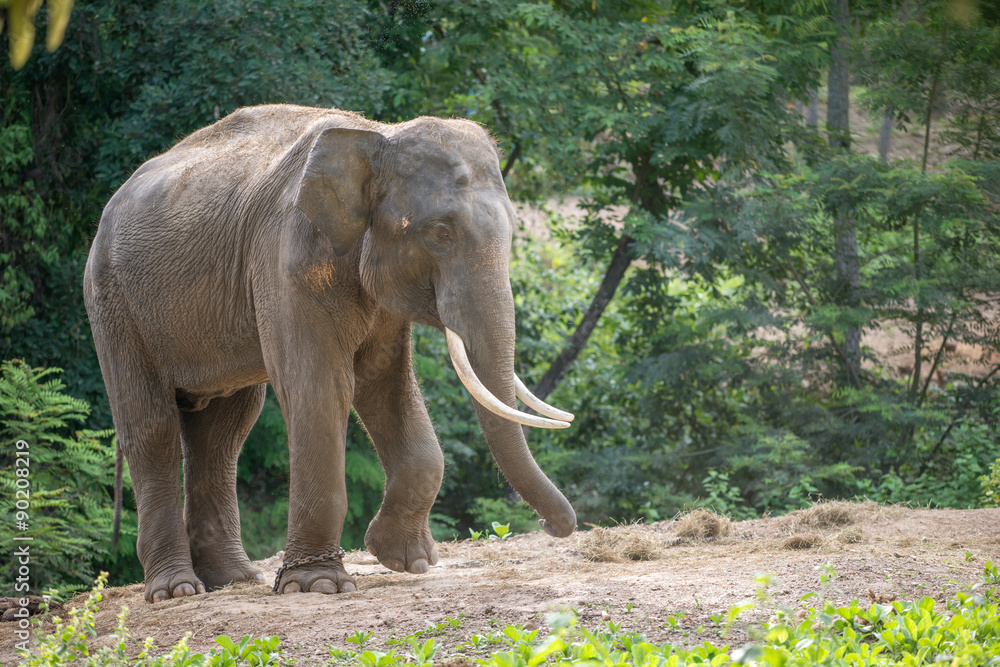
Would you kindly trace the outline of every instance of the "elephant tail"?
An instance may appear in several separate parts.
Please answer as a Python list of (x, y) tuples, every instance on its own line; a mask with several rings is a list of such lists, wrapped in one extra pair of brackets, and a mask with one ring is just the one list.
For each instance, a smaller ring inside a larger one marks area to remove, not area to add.
[(122, 449), (115, 437), (115, 475), (114, 498), (114, 513), (112, 543), (112, 553), (116, 552), (119, 540), (122, 506), (123, 476), (124, 459)]

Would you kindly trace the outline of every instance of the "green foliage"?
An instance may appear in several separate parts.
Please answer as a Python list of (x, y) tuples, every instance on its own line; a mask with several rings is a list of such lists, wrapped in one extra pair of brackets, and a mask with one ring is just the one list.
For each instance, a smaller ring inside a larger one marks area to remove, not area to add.
[[(765, 184), (717, 190), (711, 201), (692, 204), (689, 230), (677, 231), (677, 244), (687, 249), (684, 272), (711, 278), (723, 262), (742, 278), (736, 297), (717, 306), (715, 316), (704, 314), (745, 346), (739, 357), (746, 372), (727, 372), (728, 383), (739, 384), (764, 400), (752, 423), (744, 410), (737, 431), (766, 447), (766, 428), (785, 428), (811, 447), (813, 463), (828, 467), (805, 476), (847, 481), (851, 469), (840, 464), (906, 468), (911, 481), (938, 465), (938, 459), (954, 460), (954, 448), (965, 448), (980, 466), (997, 423), (992, 404), (996, 389), (991, 355), (997, 354), (998, 323), (988, 316), (990, 296), (1000, 289), (998, 219), (991, 200), (989, 180), (977, 176), (982, 166), (954, 162), (939, 173), (926, 173), (906, 163), (886, 165), (866, 157), (844, 157), (786, 176), (771, 175)], [(911, 365), (908, 377), (899, 378), (896, 368), (877, 367), (865, 372), (860, 386), (826, 391), (842, 367), (841, 342), (849, 325), (871, 330), (888, 325), (900, 328), (911, 337), (910, 352), (923, 363), (919, 378)], [(838, 306), (832, 262), (833, 226), (830, 211), (844, 206), (853, 210), (861, 253), (861, 302), (855, 309)], [(984, 350), (980, 368), (969, 374), (953, 373), (948, 383), (934, 384), (942, 365), (955, 358), (955, 346), (962, 343)], [(943, 487), (954, 486), (954, 477), (935, 472)], [(973, 497), (967, 484), (958, 495), (966, 505)], [(816, 485), (827, 494), (837, 487)], [(817, 389), (802, 391), (802, 381)], [(645, 374), (659, 370), (652, 364)]]
[[(67, 590), (83, 587), (93, 578), (94, 564), (109, 555), (113, 509), (109, 488), (113, 481), (114, 450), (110, 442), (112, 431), (74, 430), (71, 424), (84, 422), (90, 407), (85, 402), (64, 393), (65, 386), (56, 376), (60, 369), (38, 369), (16, 360), (3, 362), (0, 368), (0, 436), (7, 445), (0, 458), (0, 509), (8, 519), (0, 533), (3, 542), (11, 548), (28, 544), (31, 550), (31, 589), (36, 590), (51, 587)], [(14, 587), (16, 568), (15, 559), (9, 558), (4, 564), (6, 587)], [(13, 542), (15, 535), (32, 537), (32, 542)]]
[(51, 264), (57, 256), (57, 246), (44, 243), (48, 231), (48, 222), (42, 198), (36, 193), (33, 180), (21, 182), (20, 172), (33, 161), (32, 136), (26, 112), (18, 107), (9, 93), (2, 106), (3, 123), (0, 127), (0, 217), (0, 273), (2, 277), (0, 284), (0, 332), (4, 333), (36, 316), (30, 300), (35, 288), (31, 270), (34, 266)]
[[(137, 656), (130, 646), (135, 644), (135, 639), (127, 627), (128, 607), (123, 606), (117, 617), (114, 643), (97, 648), (90, 645), (91, 638), (96, 636), (96, 618), (108, 575), (103, 571), (82, 607), (69, 609), (67, 620), (46, 613), (45, 618), (53, 623), (54, 627), (49, 633), (36, 630), (30, 653), (19, 663), (23, 667), (59, 667), (65, 665), (79, 665), (85, 667), (107, 667), (125, 665), (136, 667), (275, 667), (286, 664), (279, 637), (263, 637), (256, 639), (249, 635), (235, 641), (225, 635), (218, 636), (215, 641), (221, 648), (214, 648), (206, 654), (193, 653), (188, 646), (189, 632), (176, 644), (165, 652), (161, 652), (150, 638), (145, 639)], [(32, 623), (41, 624), (37, 617)]]
[(274, 102), (364, 110), (369, 113), (379, 113), (388, 84), (364, 37), (364, 23), (369, 19), (364, 5), (354, 0), (321, 1), (227, 0), (210, 3), (194, 3), (183, 0), (159, 0), (132, 18), (147, 25), (141, 32), (144, 38), (136, 43), (130, 75), (136, 77), (135, 86), (130, 89), (121, 113), (104, 134), (96, 171), (108, 186), (117, 187), (141, 161), (166, 149), (179, 138), (243, 106)]
[[(819, 664), (848, 665), (871, 664), (897, 666), (947, 662), (953, 664), (992, 664), (990, 659), (1000, 648), (1000, 622), (997, 618), (997, 568), (987, 562), (981, 582), (941, 604), (929, 596), (915, 601), (897, 601), (889, 605), (862, 605), (857, 599), (839, 606), (823, 599), (836, 573), (824, 566), (820, 579), (823, 588), (818, 605), (796, 609), (774, 608), (767, 621), (750, 623), (739, 618), (758, 605), (769, 606), (766, 589), (774, 580), (767, 576), (759, 578), (759, 602), (744, 602), (712, 617), (725, 637), (736, 622), (743, 626), (750, 642), (736, 648), (707, 641), (688, 646), (651, 644), (643, 634), (624, 629), (622, 625), (609, 620), (590, 631), (571, 613), (551, 613), (547, 620), (552, 630), (547, 637), (512, 624), (484, 636), (476, 635), (456, 646), (455, 659), (489, 652), (475, 662), (482, 667), (535, 667), (542, 665), (602, 664), (641, 667), (694, 664), (814, 665)], [(330, 649), (336, 664), (392, 667), (406, 663), (429, 664), (428, 647), (412, 636), (395, 644), (409, 644), (416, 651), (407, 653)], [(815, 598), (818, 593), (808, 593), (803, 599)], [(445, 651), (433, 646), (438, 656)]]
[[(24, 66), (30, 55), (34, 42), (35, 31), (34, 16), (41, 6), (42, 2), (20, 2), (16, 0), (0, 0), (0, 8), (3, 12), (3, 21), (0, 21), (0, 32), (6, 25), (9, 44), (10, 62), (14, 69), (19, 69)], [(50, 0), (46, 5), (47, 25), (46, 46), (50, 52), (55, 50), (63, 39), (73, 5), (72, 0)]]
[(956, 152), (974, 160), (996, 159), (1000, 152), (1000, 121), (997, 113), (1000, 108), (1000, 76), (995, 65), (1000, 59), (1000, 34), (995, 26), (983, 21), (958, 22), (949, 10), (948, 3), (937, 0), (922, 0), (905, 6), (866, 25), (864, 35), (857, 42), (859, 74), (866, 87), (860, 99), (863, 106), (877, 113), (892, 115), (901, 129), (913, 124), (923, 125), (926, 132), (933, 117), (945, 114), (946, 129), (941, 138), (953, 145)]
[(990, 465), (987, 475), (983, 475), (978, 478), (981, 485), (982, 491), (980, 502), (981, 506), (986, 507), (1000, 507), (1000, 457)]
[(944, 438), (932, 430), (921, 431), (915, 439), (913, 460), (881, 475), (858, 480), (856, 488), (858, 495), (889, 503), (909, 503), (920, 506), (973, 508), (987, 505), (988, 495), (982, 495), (982, 479), (990, 473), (990, 466), (1000, 434), (995, 424), (983, 423), (974, 418), (961, 419)]

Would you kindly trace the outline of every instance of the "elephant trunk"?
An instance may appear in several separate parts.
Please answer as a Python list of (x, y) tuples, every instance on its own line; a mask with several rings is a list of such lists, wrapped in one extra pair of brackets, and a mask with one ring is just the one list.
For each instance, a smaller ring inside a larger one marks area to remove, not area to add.
[[(539, 468), (527, 446), (520, 423), (551, 428), (562, 428), (569, 425), (567, 421), (537, 417), (516, 410), (515, 398), (518, 381), (514, 373), (514, 332), (513, 299), (508, 288), (505, 292), (479, 302), (489, 304), (490, 316), (480, 317), (465, 313), (461, 319), (463, 324), (477, 322), (477, 328), (463, 327), (464, 338), (454, 331), (446, 328), (451, 356), (457, 372), (474, 397), (478, 419), (490, 450), (498, 466), (518, 494), (542, 516), (541, 525), (548, 534), (559, 537), (569, 536), (576, 529), (576, 516), (571, 504)], [(572, 416), (539, 401), (545, 413), (555, 417), (561, 415), (572, 420)]]

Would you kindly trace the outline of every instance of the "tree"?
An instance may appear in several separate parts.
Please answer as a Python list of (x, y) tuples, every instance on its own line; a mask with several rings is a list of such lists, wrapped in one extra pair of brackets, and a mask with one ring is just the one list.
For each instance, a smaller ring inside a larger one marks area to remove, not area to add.
[[(868, 90), (864, 98), (865, 105), (875, 111), (894, 115), (900, 123), (918, 122), (924, 128), (920, 170), (924, 175), (928, 171), (933, 119), (951, 106), (957, 110), (952, 126), (961, 130), (948, 133), (974, 159), (988, 156), (998, 123), (991, 113), (1000, 101), (1000, 78), (996, 73), (996, 64), (1000, 62), (1000, 39), (995, 28), (973, 20), (957, 20), (948, 3), (931, 0), (916, 4), (902, 21), (884, 20), (873, 25), (860, 46), (866, 66), (862, 71)], [(928, 355), (929, 330), (934, 327), (930, 301), (940, 279), (927, 271), (936, 258), (930, 257), (923, 236), (926, 232), (923, 211), (910, 215), (912, 263), (916, 284), (921, 286), (914, 295), (913, 325), (914, 329), (913, 360), (909, 384), (909, 400), (919, 406), (925, 398), (928, 384), (939, 362), (940, 354)], [(908, 429), (902, 436), (902, 445), (910, 441), (914, 431)], [(930, 361), (930, 373), (924, 373), (924, 363)], [(944, 338), (951, 336), (950, 326)]]
[[(827, 130), (831, 147), (844, 152), (849, 152), (851, 143), (849, 121), (850, 87), (848, 58), (849, 52), (848, 42), (850, 21), (849, 0), (831, 0), (831, 18), (835, 29), (830, 48), (830, 66), (828, 78), (828, 101)], [(834, 211), (835, 242), (834, 246), (835, 282), (834, 292), (839, 295), (839, 302), (851, 309), (859, 306), (860, 277), (857, 234), (849, 209), (842, 208)], [(846, 378), (850, 385), (858, 386), (861, 369), (861, 329), (855, 321), (846, 323), (843, 341), (835, 340), (834, 345), (838, 346)]]
[[(466, 105), (472, 115), (503, 131), (504, 143), (511, 148), (507, 171), (516, 157), (523, 164), (509, 173), (512, 186), (537, 193), (535, 165), (545, 165), (543, 174), (557, 172), (585, 184), (589, 216), (576, 237), (592, 257), (606, 266), (602, 281), (570, 338), (534, 389), (543, 398), (556, 387), (582, 349), (636, 257), (659, 262), (660, 232), (671, 224), (670, 215), (685, 195), (720, 176), (753, 168), (778, 168), (785, 163), (781, 130), (793, 122), (780, 98), (785, 81), (778, 63), (796, 47), (768, 40), (763, 27), (753, 15), (698, 8), (690, 14), (675, 14), (659, 4), (593, 6), (585, 1), (518, 5), (482, 0), (475, 3), (441, 5), (434, 47), (454, 81), (449, 108)], [(449, 34), (450, 25), (462, 26), (460, 35)]]

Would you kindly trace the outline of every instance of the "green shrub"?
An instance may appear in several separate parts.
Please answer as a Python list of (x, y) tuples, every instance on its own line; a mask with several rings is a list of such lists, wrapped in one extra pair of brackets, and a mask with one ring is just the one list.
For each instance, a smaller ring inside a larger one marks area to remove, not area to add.
[[(0, 367), (0, 442), (9, 443), (0, 454), (0, 512), (7, 519), (0, 530), (0, 540), (6, 545), (30, 545), (32, 588), (36, 590), (53, 587), (63, 590), (85, 587), (93, 578), (95, 560), (109, 557), (113, 515), (112, 487), (114, 474), (114, 448), (111, 442), (112, 430), (72, 430), (71, 423), (83, 423), (90, 411), (87, 403), (63, 393), (64, 385), (56, 376), (61, 369), (32, 368), (21, 360), (4, 361)], [(4, 587), (14, 587), (12, 560), (3, 563)], [(13, 542), (12, 531), (33, 541)]]
[(998, 458), (990, 465), (989, 474), (978, 477), (982, 488), (982, 495), (980, 501), (981, 507), (1000, 507), (1000, 458)]
[(193, 653), (187, 643), (190, 632), (165, 653), (161, 653), (150, 638), (145, 639), (140, 653), (133, 659), (129, 659), (129, 643), (134, 643), (134, 638), (127, 628), (128, 608), (123, 606), (117, 617), (118, 622), (114, 631), (115, 640), (113, 644), (94, 649), (90, 645), (90, 639), (96, 636), (96, 617), (108, 574), (102, 572), (83, 607), (70, 609), (66, 620), (59, 617), (50, 617), (54, 627), (50, 633), (35, 632), (36, 640), (20, 667), (60, 667), (64, 665), (80, 665), (86, 667), (103, 667), (133, 665), (137, 667), (270, 667), (284, 664), (284, 653), (278, 637), (264, 637), (254, 640), (252, 636), (245, 636), (237, 642), (224, 635), (215, 638), (221, 648), (213, 649), (207, 654)]

